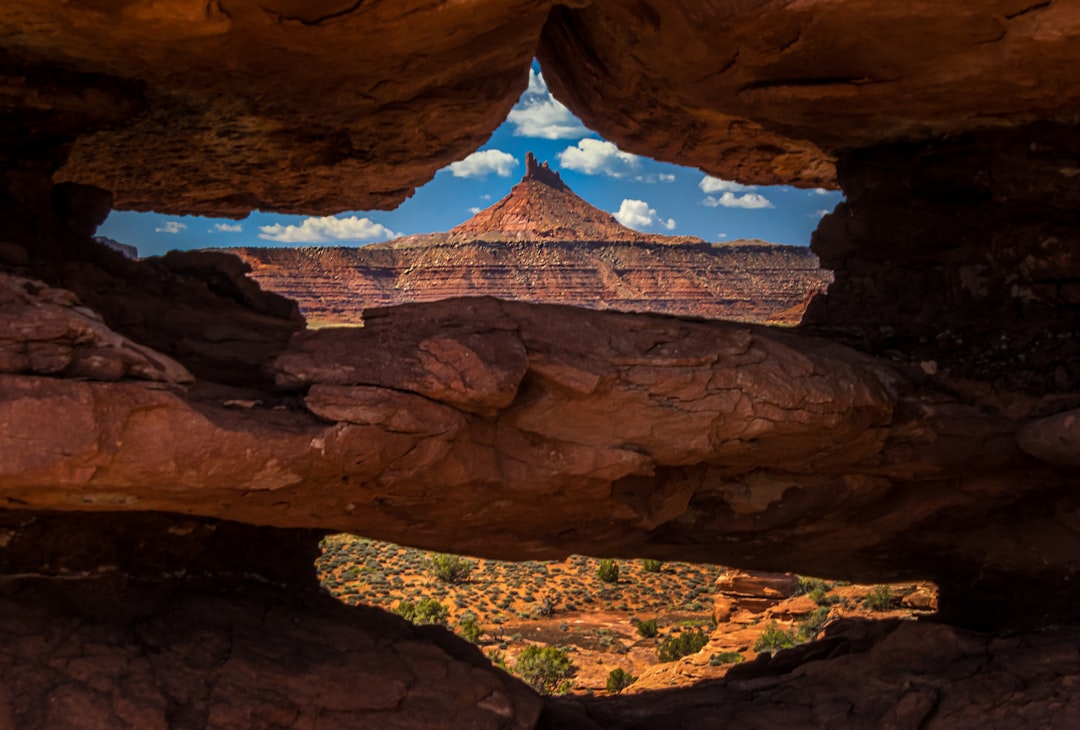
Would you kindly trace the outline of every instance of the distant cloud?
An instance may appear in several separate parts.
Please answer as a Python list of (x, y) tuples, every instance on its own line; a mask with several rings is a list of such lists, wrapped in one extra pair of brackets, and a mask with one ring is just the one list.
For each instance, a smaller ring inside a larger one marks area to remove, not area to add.
[(637, 230), (641, 230), (656, 226), (672, 231), (676, 226), (675, 220), (670, 218), (665, 220), (657, 216), (657, 211), (649, 206), (647, 202), (640, 200), (624, 199), (614, 217), (624, 226)]
[(813, 188), (807, 192), (811, 194), (824, 195), (829, 195), (832, 191), (824, 188), (818, 187), (819, 188)]
[(721, 232), (717, 234), (717, 238), (719, 239), (723, 239), (728, 237), (728, 233)]
[(737, 195), (732, 192), (724, 192), (720, 197), (708, 196), (703, 200), (703, 204), (708, 207), (719, 207), (753, 209), (759, 209), (774, 208), (774, 204), (762, 195), (755, 193), (746, 193), (741, 195)]
[(831, 213), (832, 211), (825, 209), (820, 209), (808, 215), (808, 217), (815, 219), (820, 219), (827, 215)]
[(670, 183), (676, 181), (676, 176), (673, 174), (660, 173), (658, 176), (659, 181), (665, 183)]
[(475, 207), (469, 207), (469, 212), (474, 215), (479, 214), (477, 213), (481, 212), (482, 208), (473, 206)]
[(641, 165), (641, 157), (620, 150), (613, 143), (603, 140), (587, 138), (579, 141), (576, 147), (568, 147), (557, 155), (561, 167), (590, 175), (602, 174), (615, 178), (624, 178), (638, 170)]
[(177, 234), (186, 229), (187, 225), (179, 221), (174, 221), (170, 220), (164, 222), (161, 226), (154, 229), (157, 233)]
[(519, 103), (509, 113), (507, 121), (515, 127), (514, 135), (547, 139), (572, 139), (589, 133), (588, 129), (563, 105), (552, 97), (543, 78), (543, 74), (530, 69), (529, 86)]
[(509, 177), (518, 164), (517, 159), (509, 153), (496, 149), (490, 149), (474, 152), (463, 160), (453, 163), (447, 167), (454, 177), (465, 178), (481, 178), (493, 173), (501, 177)]
[(480, 196), (480, 199), (486, 201), (491, 200), (492, 195), (488, 194), (484, 194)]
[(321, 243), (352, 240), (359, 241), (378, 239), (383, 240), (396, 237), (398, 235), (381, 224), (374, 222), (367, 217), (361, 218), (354, 216), (347, 218), (338, 218), (331, 216), (324, 217), (309, 217), (297, 225), (273, 224), (259, 227), (260, 232), (258, 236), (261, 239), (285, 243)]
[(757, 189), (757, 186), (749, 185), (745, 185), (735, 182), (721, 179), (706, 175), (699, 183), (699, 187), (705, 194), (710, 194), (718, 192), (744, 192)]
[(219, 223), (214, 225), (212, 229), (209, 229), (209, 232), (221, 232), (234, 233), (242, 231), (242, 224), (235, 224)]

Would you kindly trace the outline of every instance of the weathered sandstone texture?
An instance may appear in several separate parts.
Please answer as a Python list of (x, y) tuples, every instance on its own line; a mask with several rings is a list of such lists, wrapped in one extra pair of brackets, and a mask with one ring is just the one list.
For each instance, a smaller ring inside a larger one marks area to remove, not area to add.
[[(0, 255), (4, 281), (0, 404), (0, 504), (4, 505), (0, 726), (335, 727), (534, 727), (538, 701), (455, 641), (321, 601), (289, 555), (311, 558), (321, 529), (348, 529), (432, 548), (513, 557), (590, 553), (692, 559), (861, 580), (934, 579), (941, 585), (941, 620), (968, 627), (1044, 629), (1003, 638), (926, 625), (869, 628), (746, 668), (743, 678), (670, 694), (546, 704), (544, 727), (998, 727), (1076, 725), (1077, 637), (1064, 625), (1080, 623), (1080, 489), (1074, 451), (1078, 385), (1076, 268), (1080, 7), (1064, 0), (753, 2), (433, 2), (246, 0), (9, 0), (0, 7)], [(90, 241), (110, 207), (241, 216), (255, 208), (312, 214), (396, 204), (448, 162), (466, 156), (495, 129), (523, 88), (535, 53), (556, 96), (621, 147), (746, 183), (844, 186), (849, 203), (823, 222), (814, 248), (837, 278), (801, 332), (480, 300), (407, 306), (367, 316), (363, 330), (306, 332), (293, 303), (257, 291), (234, 258), (199, 253), (135, 263)], [(248, 522), (247, 541), (214, 519)]]
[(941, 3), (797, 2), (770, 0), (705, 4), (691, 0), (626, 2), (605, 0), (576, 7), (555, 7), (544, 28), (538, 52), (550, 88), (575, 114), (625, 150), (699, 167), (724, 178), (759, 184), (835, 185), (833, 161), (838, 153), (897, 140), (944, 137), (983, 127), (1007, 127), (1048, 118), (1075, 124), (1080, 97), (1074, 70), (1080, 58), (1080, 9), (1071, 3), (1016, 0)]
[[(954, 621), (980, 625), (1023, 624), (1073, 616), (1073, 574), (1080, 562), (1073, 477), (1031, 459), (1016, 444), (1017, 423), (987, 405), (938, 392), (918, 375), (822, 340), (742, 325), (588, 311), (477, 298), (368, 311), (364, 327), (298, 333), (271, 366), (277, 392), (202, 386), (180, 391), (119, 382), (9, 375), (0, 377), (0, 446), (10, 457), (0, 464), (0, 498), (19, 508), (182, 512), (266, 525), (343, 530), (433, 548), (504, 557), (533, 558), (579, 553), (689, 558), (766, 570), (785, 569), (871, 581), (934, 578), (942, 587), (941, 609)], [(970, 614), (971, 603), (993, 594), (994, 604)]]
[(0, 599), (0, 677), (0, 724), (17, 729), (190, 728), (389, 728), (530, 730), (541, 712), (542, 700), (524, 685), (491, 666), (478, 649), (440, 627), (419, 628), (377, 609), (346, 606), (318, 591), (313, 565), (319, 535), (313, 531), (279, 530), (158, 513), (62, 515), (21, 511), (0, 513), (4, 591)]
[(815, 231), (812, 246), (826, 268), (836, 271), (835, 283), (811, 305), (806, 321), (873, 353), (902, 352), (907, 358), (931, 360), (958, 375), (1029, 391), (1075, 393), (1080, 383), (1080, 144), (1077, 127), (1042, 124), (1015, 130), (987, 130), (929, 144), (898, 144), (848, 151), (840, 156), (839, 173), (847, 198)]
[(1047, 727), (1064, 729), (1073, 726), (1080, 704), (1074, 686), (1080, 678), (1080, 633), (1075, 629), (1058, 629), (1000, 639), (928, 623), (844, 621), (828, 626), (823, 640), (730, 669), (726, 679), (704, 682), (697, 686), (612, 697), (560, 699), (549, 703), (538, 727), (549, 730), (665, 730), (669, 728), (698, 728), (705, 730), (740, 727), (764, 730), (775, 728), (921, 728), (932, 730)]
[(319, 325), (361, 323), (363, 309), (465, 296), (493, 296), (504, 299), (765, 323), (798, 324), (809, 298), (826, 287), (831, 277), (819, 267), (815, 256), (807, 248), (744, 240), (714, 245), (695, 238), (644, 234), (631, 230), (575, 195), (545, 163), (541, 166), (529, 152), (526, 175), (507, 196), (446, 233), (416, 235), (356, 248), (259, 248), (229, 249), (252, 267), (251, 277), (265, 288), (297, 300), (309, 321)]

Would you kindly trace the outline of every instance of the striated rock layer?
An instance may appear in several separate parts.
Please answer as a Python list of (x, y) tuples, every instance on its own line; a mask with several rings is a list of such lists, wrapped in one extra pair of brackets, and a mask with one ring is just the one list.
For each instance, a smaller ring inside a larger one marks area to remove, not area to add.
[(357, 248), (230, 248), (253, 268), (251, 276), (264, 287), (298, 301), (308, 319), (318, 325), (361, 322), (363, 309), (406, 303), (485, 295), (514, 300), (758, 322), (798, 323), (807, 300), (830, 281), (808, 249), (748, 240), (713, 245), (696, 238), (644, 234), (630, 229), (575, 195), (546, 163), (541, 166), (529, 152), (526, 174), (507, 196), (446, 233), (417, 235)]

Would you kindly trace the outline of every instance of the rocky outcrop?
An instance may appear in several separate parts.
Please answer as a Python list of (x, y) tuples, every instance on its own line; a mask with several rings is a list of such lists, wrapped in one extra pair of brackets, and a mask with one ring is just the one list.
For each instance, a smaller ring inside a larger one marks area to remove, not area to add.
[[(564, 557), (568, 552), (687, 559), (877, 582), (883, 579), (934, 578), (942, 587), (941, 609), (957, 622), (1028, 623), (1049, 615), (1070, 616), (1072, 603), (1011, 601), (1017, 581), (1067, 595), (1080, 548), (1069, 529), (1071, 477), (1039, 466), (1015, 446), (1016, 421), (917, 383), (919, 377), (824, 341), (750, 327), (472, 299), (368, 312), (365, 327), (298, 334), (272, 367), (280, 393), (239, 395), (227, 389), (174, 392), (139, 385), (16, 376), (0, 377), (0, 437), (13, 458), (0, 465), (0, 496), (24, 508), (63, 510), (109, 509), (179, 511), (258, 524), (343, 530), (431, 548), (510, 558)], [(964, 615), (986, 592), (997, 593), (993, 609)], [(1059, 556), (1046, 563), (1048, 538)]]
[(659, 730), (674, 727), (691, 727), (709, 730), (732, 727), (768, 728), (783, 727), (973, 729), (988, 726), (1070, 728), (1079, 705), (1072, 688), (1080, 671), (1080, 637), (1075, 629), (1060, 629), (1009, 638), (996, 638), (926, 623), (845, 621), (830, 625), (823, 640), (732, 668), (724, 680), (705, 682), (693, 687), (614, 697), (560, 699), (549, 705), (538, 727), (547, 730)]
[(829, 278), (806, 248), (750, 241), (710, 244), (695, 238), (640, 233), (618, 224), (614, 217), (579, 198), (546, 163), (540, 165), (530, 152), (525, 176), (505, 197), (448, 232), (411, 236), (358, 248), (230, 249), (252, 267), (251, 277), (267, 289), (296, 299), (311, 322), (318, 324), (359, 324), (363, 309), (465, 296), (491, 296), (513, 300), (746, 321), (797, 324), (808, 299), (828, 284)]
[[(863, 3), (515, 2), (91, 2), (11, 0), (0, 6), (0, 255), (7, 280), (0, 401), (0, 499), (17, 525), (4, 531), (0, 725), (444, 725), (461, 715), (481, 727), (534, 725), (536, 701), (455, 645), (376, 616), (367, 632), (339, 608), (311, 601), (287, 616), (277, 607), (311, 587), (294, 570), (270, 578), (282, 547), (310, 557), (318, 529), (347, 529), (453, 551), (525, 557), (582, 552), (689, 559), (874, 581), (932, 577), (941, 585), (941, 621), (992, 628), (1077, 624), (1080, 516), (1072, 414), (1077, 407), (1075, 231), (1080, 10), (1068, 2)], [(233, 259), (201, 253), (144, 264), (89, 244), (110, 207), (240, 216), (255, 208), (312, 214), (390, 205), (488, 137), (524, 87), (534, 51), (554, 92), (596, 130), (627, 149), (748, 183), (844, 186), (849, 203), (824, 222), (814, 247), (838, 277), (813, 313), (814, 332), (859, 348), (762, 328), (483, 301), (406, 307), (367, 318), (362, 330), (295, 335), (303, 324), (288, 302), (259, 294)], [(1065, 628), (999, 638), (905, 623), (893, 631), (838, 637), (749, 666), (742, 678), (677, 693), (549, 706), (541, 726), (809, 725), (964, 727), (1075, 724), (1076, 638)], [(215, 517), (249, 522), (259, 533), (229, 571), (190, 585), (180, 559), (188, 542), (162, 548), (153, 528), (203, 544)], [(136, 523), (126, 535), (98, 524), (117, 562), (70, 569), (88, 540), (70, 513), (40, 531), (34, 511), (128, 513)], [(52, 563), (6, 557), (24, 538)], [(145, 583), (123, 565), (146, 550)]]
[(811, 307), (807, 322), (829, 328), (864, 351), (901, 352), (913, 360), (934, 361), (937, 368), (1008, 389), (1071, 394), (1080, 382), (1080, 254), (1080, 217), (1076, 212), (1080, 199), (1074, 177), (1079, 171), (1080, 143), (1074, 127), (1041, 125), (1008, 131), (991, 131), (959, 137), (931, 145), (901, 144), (849, 152), (841, 156), (839, 170), (848, 200), (823, 220), (811, 245), (837, 279)]

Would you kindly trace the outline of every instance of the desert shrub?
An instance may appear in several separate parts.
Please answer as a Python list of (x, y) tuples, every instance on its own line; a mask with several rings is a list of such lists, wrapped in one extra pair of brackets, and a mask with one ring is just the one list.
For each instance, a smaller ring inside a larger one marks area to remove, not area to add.
[(821, 589), (822, 592), (828, 592), (831, 588), (830, 584), (823, 580), (811, 577), (798, 576), (798, 584), (793, 595), (799, 595), (808, 594), (817, 589)]
[(429, 598), (422, 598), (418, 602), (406, 601), (401, 601), (394, 610), (398, 615), (417, 625), (438, 624), (445, 624), (448, 618), (449, 612), (447, 607)]
[(815, 639), (827, 621), (830, 613), (830, 608), (827, 606), (820, 606), (801, 620), (796, 636), (800, 643)]
[(538, 601), (537, 612), (540, 617), (549, 617), (553, 615), (555, 611), (554, 602), (549, 596), (541, 596)]
[(660, 571), (663, 564), (663, 561), (652, 559), (642, 559), (641, 562), (642, 571), (650, 573), (655, 573)]
[(492, 650), (488, 652), (487, 657), (495, 666), (505, 671), (509, 671), (505, 661), (505, 658), (502, 652), (497, 650)]
[(810, 599), (820, 606), (831, 606), (841, 601), (840, 597), (828, 593), (826, 589), (819, 586), (814, 588), (807, 594)]
[(638, 633), (642, 638), (653, 638), (657, 636), (658, 632), (657, 623), (655, 618), (636, 621), (635, 626)]
[(611, 559), (602, 559), (599, 564), (597, 574), (601, 581), (608, 583), (618, 583), (619, 569), (617, 562)]
[(743, 662), (744, 658), (739, 652), (731, 651), (727, 651), (716, 654), (710, 655), (710, 665), (715, 666), (720, 666), (726, 664), (735, 664)]
[(513, 671), (536, 691), (542, 694), (551, 694), (557, 691), (573, 672), (573, 666), (566, 651), (552, 646), (543, 647), (529, 646), (519, 655)]
[(477, 643), (482, 632), (475, 615), (470, 612), (463, 614), (459, 622), (459, 634), (468, 641), (472, 643)]
[(892, 609), (898, 602), (890, 587), (886, 585), (876, 585), (869, 591), (864, 600), (865, 605), (873, 611), (887, 611)]
[(783, 649), (792, 648), (798, 643), (797, 638), (793, 632), (783, 630), (778, 627), (775, 622), (770, 622), (765, 631), (756, 641), (753, 648), (755, 652), (772, 651)]
[(614, 693), (619, 693), (624, 689), (630, 686), (637, 678), (620, 668), (617, 668), (610, 671), (607, 680), (606, 687), (607, 691)]
[(700, 629), (694, 632), (685, 631), (677, 636), (673, 635), (668, 637), (661, 642), (658, 652), (659, 662), (671, 662), (698, 652), (708, 643), (708, 636)]
[(447, 583), (462, 583), (467, 581), (475, 566), (474, 562), (456, 555), (444, 554), (434, 554), (430, 560), (430, 567), (436, 578)]

